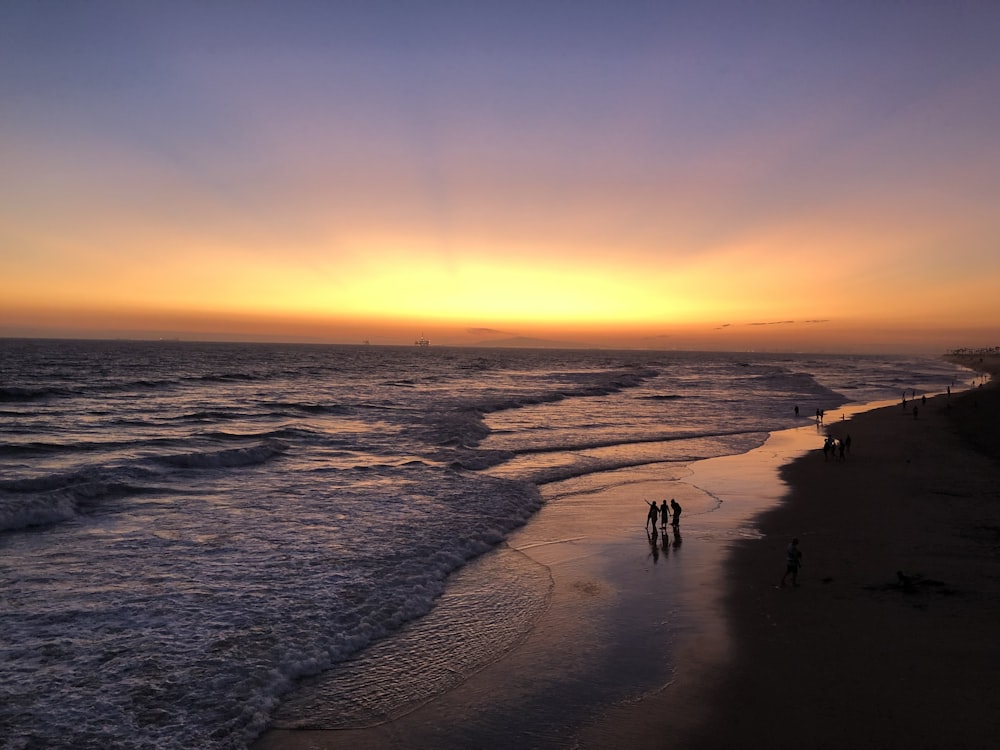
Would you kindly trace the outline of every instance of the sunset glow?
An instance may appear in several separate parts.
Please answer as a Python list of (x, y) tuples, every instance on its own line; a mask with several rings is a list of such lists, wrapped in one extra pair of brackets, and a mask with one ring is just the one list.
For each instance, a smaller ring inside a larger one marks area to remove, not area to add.
[(1000, 5), (797, 3), (752, 8), (740, 3), (664, 3), (628, 9), (612, 4), (511, 3), (486, 11), (447, 4), (314, 3), (237, 5), (188, 3), (153, 6), (12, 2), (0, 14), (0, 336), (210, 337), (408, 344), (423, 332), (436, 344), (475, 344), (526, 336), (582, 346), (922, 350), (1000, 344), (1000, 46)]

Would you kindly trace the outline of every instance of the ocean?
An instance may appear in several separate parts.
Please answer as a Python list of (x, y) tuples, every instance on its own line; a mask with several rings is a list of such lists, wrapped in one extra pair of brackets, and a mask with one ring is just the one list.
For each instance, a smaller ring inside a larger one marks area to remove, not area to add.
[[(548, 581), (497, 553), (509, 536), (564, 484), (607, 481), (629, 466), (668, 474), (699, 459), (743, 453), (761, 445), (770, 432), (801, 425), (821, 409), (939, 392), (970, 380), (969, 373), (941, 360), (911, 357), (642, 351), (556, 350), (0, 339), (0, 742), (3, 748), (245, 748), (282, 709), (282, 699), (304, 679), (361, 658), (376, 641), (383, 648), (439, 603), (450, 577), (492, 550), (491, 591), (443, 614), (444, 635), (407, 636), (408, 678), (340, 688), (336, 704), (326, 703), (326, 726), (362, 726), (393, 708), (442, 692), (511, 646), (544, 607)], [(688, 524), (713, 508), (685, 508)]]

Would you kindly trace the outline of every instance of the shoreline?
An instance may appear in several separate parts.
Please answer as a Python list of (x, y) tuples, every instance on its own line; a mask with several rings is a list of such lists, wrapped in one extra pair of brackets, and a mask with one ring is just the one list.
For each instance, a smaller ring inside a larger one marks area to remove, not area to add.
[[(940, 717), (930, 697), (915, 703), (894, 677), (910, 657), (923, 664), (936, 632), (942, 638), (955, 612), (944, 608), (954, 600), (973, 608), (983, 597), (961, 597), (957, 572), (944, 577), (920, 555), (901, 555), (929, 517), (932, 543), (940, 535), (933, 521), (939, 483), (930, 495), (930, 507), (911, 511), (886, 492), (901, 479), (884, 466), (901, 460), (873, 450), (919, 451), (902, 470), (911, 483), (969, 452), (957, 438), (949, 442), (942, 403), (959, 401), (967, 393), (930, 398), (917, 420), (896, 406), (853, 405), (830, 413), (825, 429), (804, 418), (804, 426), (771, 434), (764, 445), (748, 453), (694, 462), (690, 475), (657, 479), (632, 468), (620, 485), (547, 504), (506, 546), (549, 569), (553, 588), (549, 608), (521, 642), (495, 662), (467, 677), (460, 685), (405, 714), (366, 729), (269, 729), (251, 746), (256, 750), (507, 747), (643, 748), (745, 746), (750, 736), (770, 747), (920, 746), (926, 729), (910, 732), (901, 727), (911, 705), (919, 716)], [(644, 514), (637, 498), (671, 496), (682, 487), (724, 499), (720, 513), (685, 517), (680, 530), (685, 543), (663, 545), (658, 556), (635, 530)], [(799, 589), (775, 589), (783, 569), (784, 549), (790, 533), (801, 537), (805, 561)], [(911, 596), (889, 589), (896, 569), (942, 581), (914, 604), (890, 601)], [(923, 652), (902, 649), (880, 681), (870, 677), (884, 650), (883, 637), (901, 627), (914, 633), (902, 640)], [(853, 433), (853, 456), (825, 467), (820, 447), (824, 431)], [(869, 549), (859, 524), (866, 504), (898, 538)], [(950, 747), (974, 747), (981, 734), (963, 714), (969, 731), (948, 737)], [(630, 683), (623, 699), (593, 691), (594, 682)], [(938, 679), (949, 682), (957, 673), (941, 657)], [(975, 475), (984, 469), (974, 461), (954, 464)], [(671, 636), (669, 663), (656, 644)], [(887, 706), (878, 691), (905, 693)], [(914, 521), (903, 528), (891, 519), (899, 511)], [(912, 611), (932, 615), (914, 629)], [(877, 707), (875, 713), (854, 706), (860, 699)], [(899, 429), (917, 442), (899, 441)], [(996, 603), (985, 621), (996, 622)], [(871, 735), (872, 721), (884, 727)]]
[[(724, 659), (726, 643), (717, 585), (726, 548), (736, 540), (757, 535), (751, 516), (777, 502), (784, 490), (776, 474), (788, 458), (816, 447), (822, 440), (813, 419), (803, 417), (802, 426), (772, 434), (765, 444), (747, 453), (723, 456), (678, 466), (673, 475), (665, 464), (620, 470), (620, 480), (583, 493), (563, 489), (499, 549), (473, 562), (460, 575), (461, 581), (489, 585), (488, 571), (495, 555), (519, 555), (547, 571), (552, 581), (550, 605), (526, 636), (499, 659), (466, 676), (459, 686), (362, 729), (272, 725), (252, 746), (254, 750), (351, 749), (533, 748), (608, 747), (628, 737), (631, 747), (661, 748), (658, 732), (629, 714), (676, 693), (675, 687), (686, 671), (679, 666), (695, 655), (701, 668)], [(670, 530), (652, 548), (644, 530), (645, 497), (677, 496), (686, 510), (678, 534)], [(686, 720), (696, 716), (695, 690), (685, 688)], [(434, 611), (418, 624), (433, 627)]]
[[(714, 721), (691, 726), (681, 746), (707, 748), (752, 744), (774, 748), (939, 748), (992, 748), (1000, 726), (1000, 692), (995, 681), (1000, 655), (994, 631), (1000, 616), (1000, 393), (993, 381), (989, 386), (926, 400), (915, 415), (911, 407), (887, 406), (828, 426), (834, 437), (852, 434), (852, 454), (843, 462), (813, 454), (791, 462), (780, 472), (790, 491), (782, 502), (756, 519), (765, 537), (736, 546), (728, 558), (725, 603), (734, 657), (706, 691)], [(784, 567), (784, 549), (792, 535), (800, 538), (804, 559), (798, 589), (774, 587)], [(975, 368), (996, 377), (1000, 370), (996, 359), (977, 362)]]

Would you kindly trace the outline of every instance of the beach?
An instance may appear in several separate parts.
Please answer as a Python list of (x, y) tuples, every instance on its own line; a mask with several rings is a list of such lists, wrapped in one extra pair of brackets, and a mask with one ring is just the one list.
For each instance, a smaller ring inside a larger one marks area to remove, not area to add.
[[(842, 461), (813, 454), (785, 466), (781, 474), (791, 490), (783, 503), (757, 520), (765, 536), (759, 541), (734, 546), (728, 561), (725, 609), (731, 624), (732, 659), (714, 676), (707, 694), (713, 721), (694, 728), (683, 746), (946, 748), (993, 747), (1000, 724), (1000, 692), (995, 684), (1000, 658), (995, 629), (1000, 617), (1000, 470), (998, 445), (1000, 392), (987, 386), (958, 395), (889, 406), (828, 427), (831, 435), (852, 437), (851, 453)], [(804, 558), (798, 588), (773, 587), (783, 567), (784, 550), (791, 537), (799, 537)], [(969, 361), (969, 365), (996, 374), (996, 361)]]
[[(774, 433), (764, 446), (749, 453), (697, 462), (688, 475), (667, 477), (636, 468), (601, 490), (548, 503), (500, 552), (541, 568), (552, 580), (548, 608), (505, 654), (445, 693), (360, 728), (283, 727), (280, 720), (253, 745), (258, 750), (301, 748), (447, 748), (900, 747), (988, 747), (1000, 728), (1000, 701), (994, 682), (1000, 660), (994, 630), (1000, 618), (1000, 523), (997, 446), (998, 392), (988, 387), (855, 413), (850, 409), (828, 413), (823, 426), (806, 417), (801, 428)], [(682, 505), (699, 493), (720, 499), (715, 512), (688, 518), (652, 543), (642, 527), (644, 497), (657, 498), (676, 494)], [(788, 542), (798, 537), (804, 557), (797, 586), (780, 586)], [(825, 434), (852, 439), (849, 453), (823, 457), (822, 443)], [(668, 644), (661, 641), (667, 621), (678, 636)], [(967, 363), (996, 373), (994, 361)], [(475, 563), (465, 577), (477, 581)]]

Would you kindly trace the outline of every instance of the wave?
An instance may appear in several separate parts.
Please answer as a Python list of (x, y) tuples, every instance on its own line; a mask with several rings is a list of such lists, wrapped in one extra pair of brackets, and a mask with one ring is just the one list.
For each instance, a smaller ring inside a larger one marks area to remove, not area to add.
[(54, 456), (62, 454), (103, 453), (124, 449), (129, 449), (133, 450), (141, 446), (150, 446), (166, 443), (175, 443), (174, 439), (158, 438), (147, 440), (122, 440), (92, 441), (80, 440), (68, 443), (64, 442), (35, 441), (29, 442), (0, 444), (0, 456)]
[(69, 520), (77, 516), (78, 508), (72, 497), (61, 496), (0, 499), (0, 531), (9, 531), (36, 526), (49, 525)]
[(532, 446), (517, 449), (512, 452), (518, 455), (570, 452), (656, 443), (673, 443), (679, 441), (689, 441), (703, 439), (712, 439), (758, 435), (767, 433), (759, 428), (748, 430), (710, 431), (695, 431), (676, 433), (665, 435), (652, 435), (624, 438), (581, 440), (561, 443), (556, 445)]
[(176, 468), (189, 469), (202, 469), (235, 468), (262, 464), (286, 452), (286, 447), (276, 441), (270, 441), (266, 443), (248, 447), (206, 451), (200, 451), (178, 454), (164, 455), (152, 458), (155, 462)]
[(79, 395), (78, 391), (70, 389), (47, 386), (43, 387), (15, 386), (0, 387), (0, 402), (26, 402), (49, 399), (55, 397), (61, 397)]
[(269, 376), (261, 374), (252, 374), (244, 372), (219, 372), (191, 377), (186, 379), (201, 382), (215, 383), (238, 382), (251, 382), (268, 379)]
[(80, 446), (74, 445), (72, 446), (64, 444), (35, 441), (26, 443), (13, 443), (0, 445), (0, 456), (28, 456), (47, 455), (78, 450)]
[(609, 455), (590, 455), (559, 465), (548, 465), (524, 468), (518, 472), (517, 477), (538, 486), (588, 476), (643, 466), (660, 465), (687, 465), (693, 462), (725, 455), (741, 454), (761, 445), (766, 441), (768, 432), (741, 432), (717, 436), (743, 438), (726, 444), (693, 442), (682, 451), (665, 454), (636, 453), (624, 456), (617, 452)]
[(68, 521), (95, 510), (105, 501), (159, 490), (149, 487), (101, 477), (101, 472), (84, 471), (66, 474), (55, 474), (29, 479), (0, 481), (0, 531), (8, 531), (37, 526), (44, 526)]
[(350, 412), (348, 407), (338, 404), (324, 404), (297, 402), (275, 401), (277, 402), (264, 402), (261, 406), (265, 408), (277, 410), (278, 414), (290, 411), (309, 414), (338, 415), (346, 414)]
[(111, 393), (141, 391), (165, 391), (175, 388), (180, 385), (180, 381), (172, 378), (153, 379), (148, 377), (134, 380), (104, 383), (88, 387), (88, 391), (100, 393)]
[(675, 458), (651, 457), (631, 459), (609, 459), (586, 464), (572, 465), (540, 469), (532, 473), (528, 479), (533, 485), (540, 486), (595, 474), (601, 474), (618, 470), (658, 464), (685, 464), (711, 456), (693, 456), (689, 455)]
[[(135, 495), (170, 491), (142, 483), (147, 479), (159, 480), (163, 472), (130, 462), (124, 466), (89, 467), (73, 471), (51, 473), (36, 477), (0, 480), (0, 532), (66, 522), (95, 511), (107, 501)], [(147, 461), (174, 469), (203, 469), (236, 468), (262, 464), (286, 452), (286, 446), (276, 439), (248, 447), (151, 456)]]
[(638, 386), (658, 373), (647, 368), (627, 371), (607, 371), (564, 374), (565, 386), (551, 390), (538, 390), (479, 399), (472, 403), (457, 406), (452, 409), (442, 408), (435, 413), (430, 422), (424, 425), (430, 442), (440, 447), (473, 447), (491, 433), (484, 421), (485, 415), (496, 412), (562, 401), (571, 398), (581, 398), (607, 395)]
[(198, 437), (207, 438), (224, 443), (229, 442), (265, 441), (298, 440), (305, 440), (313, 442), (320, 440), (325, 440), (328, 436), (322, 431), (303, 426), (291, 424), (260, 432), (229, 432), (221, 430), (199, 433)]
[[(120, 451), (126, 451), (132, 456), (141, 449), (163, 450), (164, 446), (175, 447), (184, 443), (182, 439), (171, 437), (156, 437), (144, 439), (126, 439), (99, 441), (78, 440), (71, 442), (41, 441), (0, 443), (0, 456), (22, 457), (39, 456), (53, 456), (81, 454), (98, 454), (110, 456)], [(242, 440), (279, 437), (282, 431), (273, 431), (259, 435), (236, 434), (220, 432), (210, 433), (206, 436), (216, 439)], [(118, 420), (115, 425), (129, 424)]]

